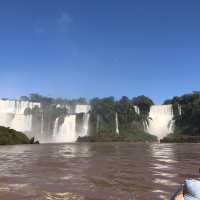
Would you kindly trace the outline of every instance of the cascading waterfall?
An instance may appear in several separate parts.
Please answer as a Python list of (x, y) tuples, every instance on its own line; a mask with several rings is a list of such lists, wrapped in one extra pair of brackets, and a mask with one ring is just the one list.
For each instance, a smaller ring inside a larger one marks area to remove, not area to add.
[(91, 107), (90, 105), (76, 105), (75, 109), (75, 113), (77, 114), (80, 113), (88, 113), (90, 111)]
[(116, 111), (115, 117), (116, 131), (115, 131), (118, 136), (119, 134), (119, 124), (118, 117), (118, 113)]
[[(67, 115), (65, 118), (63, 124), (58, 128), (57, 126), (57, 131), (59, 131), (55, 133), (54, 132), (55, 136), (53, 140), (55, 142), (61, 143), (62, 142), (75, 142), (77, 138), (76, 131), (76, 115)], [(55, 125), (56, 127), (56, 122)], [(54, 128), (56, 128), (55, 126)]]
[[(63, 124), (59, 125), (59, 117), (57, 118), (56, 119), (54, 123), (53, 134), (53, 142), (75, 142), (79, 136), (82, 137), (88, 135), (89, 124), (89, 120), (90, 114), (89, 115), (90, 106), (88, 105), (76, 105), (75, 110), (74, 109), (75, 113), (73, 114), (68, 114), (65, 118)], [(83, 115), (81, 131), (77, 132), (76, 129), (76, 115), (82, 113)]]
[(45, 135), (44, 134), (44, 112), (42, 112), (41, 121), (41, 128), (40, 133), (41, 131), (41, 136)]
[(32, 128), (32, 116), (28, 111), (25, 115), (25, 110), (34, 108), (36, 106), (40, 107), (40, 103), (29, 102), (27, 101), (8, 100), (0, 100), (0, 125), (3, 126), (12, 128), (18, 131), (26, 132), (30, 132)]
[(82, 130), (78, 136), (83, 137), (88, 135), (89, 123), (90, 114), (88, 113), (84, 113), (83, 116), (83, 125)]
[(139, 115), (140, 114), (140, 110), (138, 106), (134, 106), (135, 112)]
[(99, 133), (100, 123), (100, 115), (98, 113), (97, 115), (96, 128), (96, 133)]
[(158, 137), (158, 139), (161, 139), (170, 133), (174, 132), (173, 131), (173, 123), (174, 125), (173, 116), (173, 109), (172, 105), (154, 105), (152, 106), (151, 106), (149, 114), (149, 123), (147, 127), (147, 132)]
[[(41, 120), (39, 123), (39, 131), (41, 135), (41, 139), (45, 142), (58, 142), (75, 142), (80, 135), (82, 137), (88, 135), (88, 130), (90, 114), (90, 105), (78, 105), (71, 107), (66, 105), (70, 113), (64, 118), (64, 123), (60, 124), (59, 116), (54, 122), (53, 135), (43, 135), (47, 133), (43, 130), (46, 126), (44, 118), (44, 113), (42, 112)], [(38, 136), (33, 131), (33, 126), (32, 122), (34, 118), (33, 117), (30, 111), (36, 106), (40, 108), (40, 103), (29, 102), (27, 101), (9, 100), (5, 100), (1, 99), (0, 102), (0, 126), (9, 127), (19, 131), (29, 133), (33, 135), (30, 136)], [(156, 135), (160, 139), (168, 134), (173, 132), (174, 123), (173, 118), (173, 110), (172, 105), (155, 105), (150, 108), (148, 124), (146, 121), (143, 122), (145, 130), (151, 134)], [(116, 134), (119, 134), (118, 112), (115, 115)], [(98, 114), (97, 119), (97, 133), (100, 125), (100, 117)], [(141, 114), (138, 106), (134, 106), (135, 111), (137, 114)], [(79, 118), (77, 116), (81, 117), (81, 112), (83, 117), (80, 123), (77, 127), (77, 118), (79, 122)], [(182, 106), (178, 105), (178, 112), (180, 116), (182, 113), (181, 107)], [(56, 106), (60, 107), (61, 105)]]
[(59, 118), (60, 117), (56, 118), (54, 125), (53, 132), (53, 137), (57, 137), (56, 136), (59, 131), (59, 126), (58, 121), (59, 123)]
[(14, 118), (11, 123), (10, 127), (16, 130), (23, 132), (30, 132), (32, 129), (32, 115), (26, 115), (20, 114), (16, 114), (14, 117)]
[(182, 110), (181, 105), (178, 105), (178, 111), (179, 115), (182, 115)]

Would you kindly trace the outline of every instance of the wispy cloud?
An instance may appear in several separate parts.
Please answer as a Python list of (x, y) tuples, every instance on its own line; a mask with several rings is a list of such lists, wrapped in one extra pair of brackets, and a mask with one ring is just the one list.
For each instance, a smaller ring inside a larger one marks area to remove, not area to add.
[(62, 32), (66, 32), (68, 31), (71, 24), (73, 22), (71, 16), (66, 12), (62, 12), (58, 13), (57, 17), (49, 19), (39, 19), (39, 21), (35, 24), (34, 28), (34, 32), (37, 34), (41, 34), (50, 32), (55, 31)]
[(70, 15), (66, 12), (62, 12), (58, 18), (57, 20), (57, 24), (60, 31), (68, 31), (69, 27), (69, 26), (72, 22), (72, 19)]

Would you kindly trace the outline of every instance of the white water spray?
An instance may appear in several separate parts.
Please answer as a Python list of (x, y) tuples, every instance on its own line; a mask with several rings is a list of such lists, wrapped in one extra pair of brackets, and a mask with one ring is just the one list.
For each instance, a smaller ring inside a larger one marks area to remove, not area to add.
[(173, 123), (174, 125), (173, 116), (173, 110), (172, 105), (153, 105), (155, 106), (151, 106), (149, 114), (149, 124), (147, 127), (147, 132), (158, 137), (158, 139), (161, 139), (170, 133), (173, 133)]
[(84, 113), (83, 116), (83, 125), (81, 133), (78, 135), (81, 137), (87, 136), (88, 134), (89, 126), (89, 122), (90, 114), (88, 113)]
[[(59, 130), (57, 126), (57, 128), (58, 132), (53, 134), (55, 134), (54, 140), (52, 141), (60, 143), (65, 142), (75, 142), (77, 138), (76, 131), (76, 115), (67, 115), (64, 120), (64, 122), (59, 128)], [(56, 126), (56, 123), (55, 124)]]
[[(90, 116), (89, 112), (90, 108), (90, 105), (76, 105), (75, 110), (75, 114), (70, 114), (65, 117), (63, 124), (62, 123), (59, 127), (59, 118), (56, 118), (55, 123), (54, 121), (53, 135), (53, 139), (52, 137), (53, 142), (58, 142), (56, 143), (63, 142), (74, 142), (76, 141), (78, 137), (83, 137), (88, 135), (89, 125), (89, 120)], [(77, 132), (76, 127), (76, 115), (82, 113), (83, 115), (81, 131)]]
[(40, 103), (29, 102), (27, 101), (8, 100), (0, 100), (0, 125), (3, 126), (12, 128), (18, 131), (25, 132), (30, 132), (32, 128), (32, 115), (27, 112), (26, 114), (25, 111), (25, 110), (34, 108), (36, 106), (40, 107)]
[(56, 119), (54, 123), (53, 133), (53, 137), (57, 137), (56, 136), (59, 131), (59, 126), (58, 121), (59, 123), (59, 117), (57, 118)]

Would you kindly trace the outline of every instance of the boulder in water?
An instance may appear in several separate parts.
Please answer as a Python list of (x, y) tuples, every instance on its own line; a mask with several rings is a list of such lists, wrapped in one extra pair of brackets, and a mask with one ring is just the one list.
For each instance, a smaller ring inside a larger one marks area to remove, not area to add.
[(8, 127), (4, 127), (0, 126), (0, 145), (6, 145), (23, 144), (30, 144), (30, 141), (28, 137), (24, 134), (13, 129), (11, 129)]
[(39, 144), (39, 141), (35, 141), (35, 138), (33, 136), (30, 140), (30, 144)]

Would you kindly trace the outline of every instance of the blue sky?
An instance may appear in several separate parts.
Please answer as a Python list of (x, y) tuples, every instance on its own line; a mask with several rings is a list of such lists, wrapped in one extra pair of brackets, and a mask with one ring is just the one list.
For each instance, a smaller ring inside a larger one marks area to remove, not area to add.
[(143, 94), (148, 96), (158, 103), (167, 98), (200, 89), (200, 0), (98, 0), (0, 0), (0, 76), (1, 80), (0, 89), (0, 96), (13, 98), (35, 92), (56, 97), (63, 97), (74, 98), (82, 96), (89, 98), (95, 97), (114, 96), (118, 98), (123, 95), (132, 97)]

